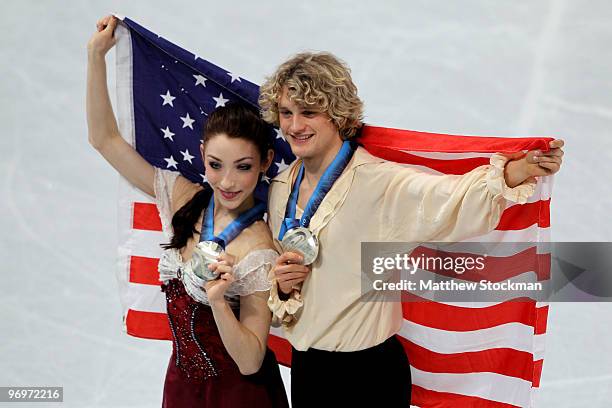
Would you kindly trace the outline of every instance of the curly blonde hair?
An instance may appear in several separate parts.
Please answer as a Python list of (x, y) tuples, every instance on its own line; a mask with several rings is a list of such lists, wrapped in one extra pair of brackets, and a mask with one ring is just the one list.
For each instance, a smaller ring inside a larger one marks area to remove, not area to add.
[(328, 115), (337, 127), (343, 140), (352, 138), (362, 125), (363, 113), (363, 103), (357, 95), (357, 88), (352, 80), (348, 66), (332, 54), (327, 52), (304, 52), (294, 56), (281, 65), (272, 76), (267, 78), (264, 84), (260, 88), (259, 103), (263, 119), (270, 124), (279, 126), (279, 112), (278, 105), (284, 88), (288, 88), (288, 95), (291, 100), (299, 105), (315, 109)]

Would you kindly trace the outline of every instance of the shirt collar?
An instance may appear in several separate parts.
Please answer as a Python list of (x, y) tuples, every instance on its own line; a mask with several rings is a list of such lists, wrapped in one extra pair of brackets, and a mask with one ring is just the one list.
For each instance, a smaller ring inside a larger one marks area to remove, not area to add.
[[(351, 171), (360, 166), (369, 163), (377, 163), (384, 162), (385, 160), (374, 156), (368, 152), (365, 148), (358, 146), (351, 161), (349, 163), (345, 171)], [(294, 174), (299, 169), (299, 165), (301, 165), (302, 161), (301, 159), (297, 159), (289, 165), (289, 167), (275, 177), (272, 181), (273, 182), (288, 184), (292, 184), (292, 180), (295, 178)]]
[[(309, 229), (316, 233), (325, 227), (334, 214), (342, 205), (352, 183), (356, 169), (361, 166), (368, 164), (385, 162), (385, 160), (372, 155), (365, 149), (359, 146), (356, 150), (346, 169), (325, 197), (311, 220)], [(298, 159), (293, 162), (288, 168), (273, 179), (271, 183), (281, 183), (276, 185), (279, 190), (279, 203), (284, 203), (275, 209), (277, 217), (281, 220), (284, 219), (285, 207), (291, 191), (292, 183), (298, 171), (302, 160)]]

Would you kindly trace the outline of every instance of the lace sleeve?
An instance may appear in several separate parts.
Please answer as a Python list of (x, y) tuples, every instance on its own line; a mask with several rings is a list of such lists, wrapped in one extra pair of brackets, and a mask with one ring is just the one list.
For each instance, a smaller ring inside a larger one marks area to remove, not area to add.
[(270, 249), (256, 250), (251, 252), (234, 267), (234, 274), (235, 280), (232, 285), (227, 291), (234, 295), (245, 296), (253, 293), (257, 291), (267, 291), (271, 289), (271, 284), (268, 275), (278, 256), (277, 251)]
[(155, 167), (154, 188), (155, 195), (154, 200), (159, 212), (162, 225), (162, 229), (165, 235), (169, 238), (171, 238), (173, 234), (171, 222), (172, 218), (172, 195), (175, 182), (180, 173), (162, 169)]

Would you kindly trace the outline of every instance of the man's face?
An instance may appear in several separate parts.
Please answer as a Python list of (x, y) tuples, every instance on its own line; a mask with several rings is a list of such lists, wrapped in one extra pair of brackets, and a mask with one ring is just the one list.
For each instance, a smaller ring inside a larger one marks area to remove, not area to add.
[(342, 142), (338, 129), (327, 114), (307, 107), (300, 106), (289, 99), (286, 86), (283, 90), (279, 103), (279, 117), (280, 127), (294, 154), (303, 159), (325, 156), (331, 151), (336, 151)]

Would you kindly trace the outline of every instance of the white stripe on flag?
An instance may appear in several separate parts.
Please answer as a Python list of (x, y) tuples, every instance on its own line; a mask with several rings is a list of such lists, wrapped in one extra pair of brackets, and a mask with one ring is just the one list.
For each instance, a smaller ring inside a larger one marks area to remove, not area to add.
[(404, 320), (399, 334), (414, 343), (436, 353), (447, 354), (482, 351), (495, 348), (507, 348), (532, 353), (534, 345), (532, 340), (533, 332), (533, 327), (518, 323), (509, 323), (489, 328), (470, 331), (450, 331), (427, 327), (410, 321)]
[(413, 384), (430, 390), (478, 397), (514, 405), (521, 407), (528, 407), (530, 403), (531, 382), (514, 377), (493, 373), (463, 373), (459, 374), (443, 373), (432, 373), (419, 370), (411, 366), (412, 379)]
[(538, 334), (533, 337), (533, 356), (534, 361), (542, 360), (543, 359), (545, 354), (545, 350), (546, 334)]
[(132, 250), (132, 255), (153, 258), (159, 258), (163, 251), (160, 245), (169, 241), (162, 232), (145, 230), (132, 230), (129, 236), (129, 238), (124, 245)]
[(160, 295), (161, 291), (160, 286), (134, 283), (128, 283), (128, 288), (126, 296), (128, 304), (130, 305), (130, 309), (146, 312), (166, 313), (165, 297)]
[(270, 327), (270, 333), (276, 336), (281, 338), (285, 338), (283, 331), (281, 327)]

